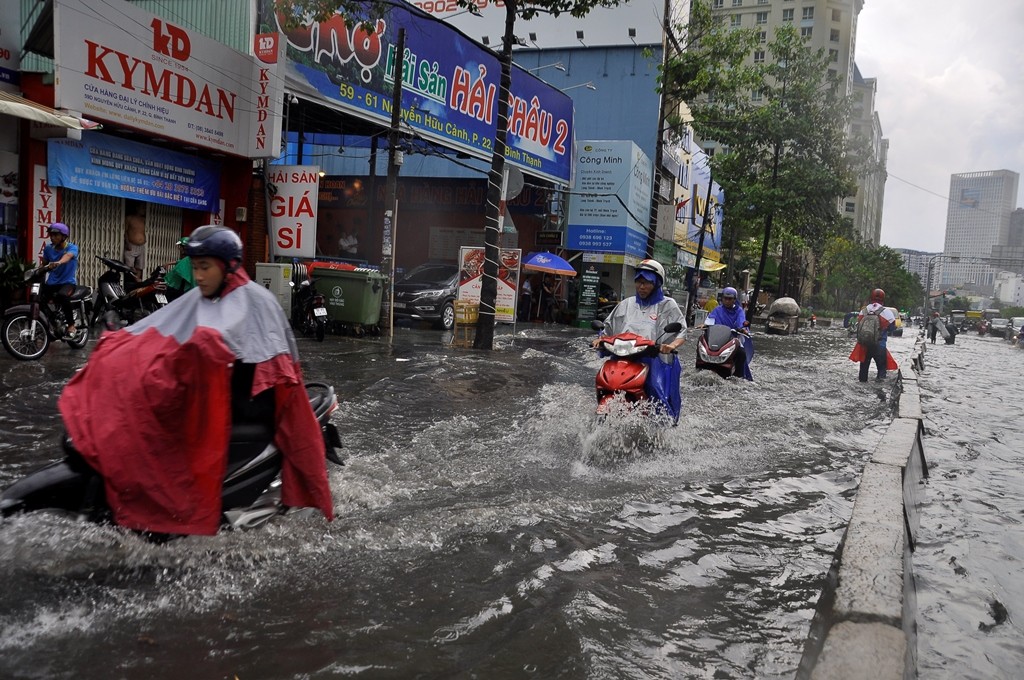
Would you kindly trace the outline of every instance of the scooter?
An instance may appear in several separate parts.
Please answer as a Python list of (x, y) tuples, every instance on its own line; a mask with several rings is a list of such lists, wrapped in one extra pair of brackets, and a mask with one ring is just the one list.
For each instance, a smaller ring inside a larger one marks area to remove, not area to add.
[[(595, 378), (597, 401), (597, 414), (602, 415), (607, 413), (614, 398), (621, 394), (628, 403), (644, 402), (653, 398), (646, 390), (646, 386), (650, 368), (641, 359), (658, 356), (660, 343), (632, 333), (623, 333), (602, 338), (597, 350), (608, 357), (599, 370)], [(682, 331), (682, 324), (675, 322), (667, 325), (663, 334), (673, 334)], [(592, 321), (592, 328), (599, 332), (606, 326), (602, 321)]]
[(132, 323), (168, 304), (166, 283), (163, 281), (167, 271), (162, 265), (154, 269), (150, 277), (143, 281), (137, 281), (133, 269), (122, 262), (106, 257), (97, 255), (96, 258), (107, 267), (107, 271), (100, 276), (92, 307), (93, 311), (88, 324), (92, 327), (112, 309), (128, 323)]
[[(226, 472), (221, 491), (222, 507), (222, 526), (238, 529), (257, 528), (285, 510), (280, 503), (280, 486), (279, 477), (282, 467), (282, 454), (274, 444), (272, 431), (260, 422), (234, 426), (231, 436)], [(112, 521), (112, 514), (106, 502), (102, 479), (74, 449), (70, 440), (65, 437), (63, 444), (64, 458), (32, 472), (0, 493), (0, 514), (5, 517), (18, 513), (48, 510), (67, 513), (87, 521), (106, 523)], [(326, 447), (326, 458), (337, 465), (344, 465), (336, 450), (342, 446), (337, 429), (329, 420), (330, 414), (339, 407), (333, 387), (320, 383), (306, 383), (306, 389), (315, 415), (320, 424)]]
[[(43, 266), (25, 271), (25, 281), (29, 283), (28, 303), (16, 305), (5, 310), (0, 328), (0, 338), (4, 347), (14, 358), (24, 361), (36, 360), (44, 356), (52, 342), (63, 341), (73, 348), (80, 349), (87, 344), (89, 337), (89, 326), (87, 322), (91, 308), (92, 288), (85, 286), (73, 286), (73, 291), (69, 296), (73, 318), (65, 320), (64, 313), (52, 298), (46, 301), (42, 299), (42, 285), (47, 271)], [(76, 331), (72, 337), (66, 337), (64, 330), (73, 321)]]
[(324, 341), (328, 314), (325, 302), (325, 297), (317, 291), (314, 285), (308, 279), (301, 282), (293, 291), (292, 312), (293, 316), (292, 327), (305, 335), (313, 335), (317, 341)]
[(742, 340), (751, 338), (748, 334), (720, 324), (706, 325), (698, 342), (695, 366), (699, 370), (711, 370), (723, 378), (735, 376), (752, 380), (745, 368), (749, 359)]

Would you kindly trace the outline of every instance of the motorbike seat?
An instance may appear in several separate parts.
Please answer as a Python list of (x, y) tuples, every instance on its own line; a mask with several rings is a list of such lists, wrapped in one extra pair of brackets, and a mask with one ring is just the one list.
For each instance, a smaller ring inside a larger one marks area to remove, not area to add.
[(92, 288), (87, 286), (80, 286), (76, 285), (73, 292), (68, 298), (72, 301), (79, 301), (87, 298), (91, 298), (92, 294)]

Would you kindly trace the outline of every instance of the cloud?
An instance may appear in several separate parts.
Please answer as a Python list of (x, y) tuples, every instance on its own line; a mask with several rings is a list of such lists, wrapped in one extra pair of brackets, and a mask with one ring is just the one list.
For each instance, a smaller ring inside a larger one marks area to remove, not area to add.
[(1024, 25), (1024, 4), (1016, 0), (988, 0), (984, 3), (966, 3), (955, 0), (901, 0), (866, 3), (858, 25), (856, 59), (864, 76), (878, 79), (876, 107), (884, 136), (890, 140), (888, 170), (881, 240), (885, 245), (939, 251), (943, 246), (950, 176), (955, 173), (1002, 169), (1024, 172), (1024, 94), (1020, 73), (1024, 73), (1024, 50), (1018, 34)]

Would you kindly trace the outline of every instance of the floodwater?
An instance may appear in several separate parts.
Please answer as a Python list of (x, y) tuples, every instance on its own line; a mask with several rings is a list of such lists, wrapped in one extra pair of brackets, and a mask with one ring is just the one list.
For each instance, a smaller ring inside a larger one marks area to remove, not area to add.
[[(333, 383), (342, 405), (333, 417), (345, 443), (348, 465), (330, 470), (336, 521), (292, 513), (258, 530), (153, 544), (125, 531), (38, 513), (0, 523), (0, 677), (9, 678), (530, 678), (791, 678), (797, 670), (821, 589), (849, 515), (860, 471), (890, 419), (894, 380), (859, 384), (845, 330), (818, 328), (790, 337), (756, 336), (755, 383), (728, 381), (692, 370), (693, 341), (684, 346), (684, 416), (676, 429), (657, 430), (628, 414), (599, 423), (594, 416), (593, 376), (599, 364), (582, 330), (536, 325), (498, 336), (496, 352), (484, 353), (447, 348), (439, 331), (398, 328), (395, 340), (337, 338), (299, 341), (306, 379)], [(942, 551), (955, 549), (956, 564), (988, 574), (1004, 563), (1005, 590), (1022, 586), (1009, 578), (1022, 546), (999, 543), (1007, 530), (1020, 530), (1020, 506), (987, 495), (998, 481), (1010, 496), (1019, 473), (1012, 465), (960, 491), (958, 479), (981, 473), (955, 453), (958, 442), (983, 432), (964, 416), (968, 404), (988, 421), (986, 444), (1012, 463), (1014, 440), (995, 412), (1020, 410), (1008, 399), (984, 402), (960, 374), (976, 376), (971, 345), (989, 340), (960, 336), (956, 345), (929, 351), (924, 403), (952, 413), (927, 429), (942, 431), (950, 458), (933, 469), (937, 513), (987, 507), (990, 556), (979, 566), (960, 542), (977, 527), (922, 520), (921, 608), (922, 677), (970, 677), (965, 658), (979, 643), (963, 639), (963, 651), (925, 637), (961, 633), (955, 626), (973, 613), (983, 622), (989, 588), (968, 594)], [(55, 399), (84, 356), (60, 345), (37, 363), (22, 364), (0, 356), (0, 486), (53, 458), (60, 432)], [(1024, 355), (991, 341), (1003, 359), (990, 362), (994, 382)], [(1021, 654), (1004, 622), (991, 630), (1006, 643), (991, 669)], [(973, 595), (951, 610), (947, 591)], [(906, 351), (914, 339), (909, 335), (890, 342)]]
[(925, 452), (930, 475), (913, 564), (918, 594), (918, 646), (921, 679), (1020, 679), (1024, 665), (1024, 448), (1024, 406), (1011, 390), (1024, 384), (1024, 351), (1002, 340), (966, 333), (958, 335), (954, 345), (928, 344), (920, 383), (925, 421)]

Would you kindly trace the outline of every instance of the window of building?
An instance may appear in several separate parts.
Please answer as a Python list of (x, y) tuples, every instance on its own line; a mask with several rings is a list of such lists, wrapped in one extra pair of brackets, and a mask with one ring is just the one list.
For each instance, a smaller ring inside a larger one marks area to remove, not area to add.
[(712, 8), (715, 9), (722, 9), (724, 5), (724, 0), (713, 0)]
[(794, 20), (794, 9), (784, 9), (782, 13), (782, 20), (785, 22), (789, 22)]
[(758, 102), (763, 100), (763, 91), (759, 89), (752, 91), (751, 96), (752, 101)]
[(814, 17), (814, 7), (813, 6), (809, 7), (802, 7), (802, 20), (812, 20)]
[(828, 69), (828, 76), (830, 80), (830, 81), (834, 81), (838, 79), (838, 73), (836, 69)]
[(756, 19), (755, 23), (760, 25), (768, 23), (768, 12), (757, 12), (756, 15)]
[(839, 51), (835, 49), (829, 49), (829, 60), (832, 62), (837, 63), (839, 59)]
[(730, 16), (730, 27), (737, 28), (741, 26), (742, 15), (737, 14)]
[(760, 5), (765, 5), (769, 4), (768, 1), (769, 0), (757, 0), (757, 4)]
[(841, 21), (842, 17), (842, 12), (838, 9), (832, 9), (832, 21), (837, 22)]
[(765, 60), (766, 52), (763, 50), (756, 50), (753, 54), (753, 59), (754, 63), (763, 63)]
[(830, 29), (830, 42), (840, 42), (840, 33), (839, 29)]
[(850, 213), (854, 213), (855, 211), (855, 203), (850, 201), (846, 201), (848, 202), (845, 202), (845, 212)]
[(760, 31), (759, 36), (759, 43), (764, 44), (767, 42), (767, 31)]
[(805, 39), (810, 39), (812, 36), (812, 27), (801, 27), (800, 32), (801, 37)]
[(732, 0), (732, 7), (742, 7), (743, 1), (744, 0)]

